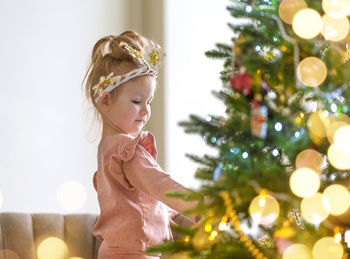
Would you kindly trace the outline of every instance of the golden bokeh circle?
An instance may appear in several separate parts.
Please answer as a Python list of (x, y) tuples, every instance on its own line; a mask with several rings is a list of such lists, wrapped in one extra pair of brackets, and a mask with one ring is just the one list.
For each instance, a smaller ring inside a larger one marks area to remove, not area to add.
[(312, 224), (316, 224), (317, 225), (319, 224), (328, 217), (329, 213), (329, 201), (320, 193), (315, 193), (313, 196), (304, 198), (302, 201), (300, 206), (301, 210), (302, 217), (307, 221)]
[(293, 193), (297, 196), (302, 198), (307, 197), (309, 197), (315, 194), (318, 190), (320, 186), (320, 179), (317, 173), (313, 170), (309, 168), (300, 168), (293, 172), (290, 178), (290, 187)]
[(332, 166), (340, 170), (345, 170), (350, 169), (350, 151), (349, 146), (344, 143), (335, 141), (334, 143), (329, 146), (327, 154), (329, 162), (333, 165)]
[(312, 254), (310, 249), (306, 246), (302, 244), (293, 244), (289, 246), (288, 246), (284, 252), (283, 255), (282, 259), (312, 259)]
[(315, 112), (310, 115), (308, 120), (307, 122), (307, 126), (309, 131), (310, 137), (314, 136), (312, 137), (322, 140), (327, 137), (327, 129), (328, 129), (331, 122), (330, 117), (325, 115), (324, 111), (320, 110), (316, 112)]
[(334, 136), (336, 131), (342, 127), (346, 126), (349, 124), (343, 121), (333, 121), (328, 127), (326, 130), (327, 130), (327, 136), (329, 143), (334, 143)]
[(343, 255), (344, 252), (341, 244), (335, 242), (333, 237), (324, 237), (316, 242), (313, 247), (312, 252), (314, 258), (321, 259), (341, 259)]
[(345, 145), (350, 145), (350, 125), (346, 125), (344, 126), (339, 128), (335, 131), (334, 136), (334, 142), (345, 143), (347, 144)]
[(350, 205), (350, 194), (347, 188), (341, 185), (337, 184), (334, 184), (329, 186), (324, 190), (323, 195), (328, 199), (330, 207), (329, 212), (333, 215), (340, 215), (346, 212), (348, 209)]
[(326, 40), (335, 41), (340, 41), (344, 39), (348, 35), (350, 26), (348, 18), (344, 16), (345, 17), (339, 18), (334, 18), (330, 16), (326, 15), (325, 14), (322, 18), (323, 23), (323, 27), (321, 31), (322, 34)]
[(322, 173), (324, 166), (325, 160), (323, 155), (317, 151), (313, 149), (306, 149), (299, 153), (296, 158), (295, 165), (297, 169), (302, 168), (309, 168), (313, 170), (318, 173)]
[(315, 37), (321, 32), (322, 28), (322, 19), (320, 15), (316, 10), (309, 8), (304, 8), (297, 12), (294, 17), (292, 22), (292, 26), (295, 33), (300, 37), (306, 39), (311, 39)]
[(295, 14), (302, 9), (307, 8), (307, 5), (304, 0), (284, 0), (280, 3), (279, 7), (278, 12), (281, 19), (285, 22), (289, 24), (292, 24)]
[(53, 259), (57, 259), (66, 258), (68, 255), (68, 250), (67, 246), (64, 241), (56, 237), (49, 237), (42, 241), (38, 247), (37, 252), (38, 259), (46, 259), (48, 258)]
[(304, 85), (310, 87), (316, 87), (322, 84), (325, 80), (327, 76), (327, 68), (324, 62), (320, 59), (316, 57), (307, 57), (300, 62), (297, 67), (297, 76), (300, 82)]
[(322, 7), (325, 13), (330, 16), (336, 18), (340, 18), (346, 16), (350, 14), (350, 1), (348, 0), (322, 0)]
[(279, 204), (277, 200), (272, 196), (267, 194), (261, 194), (253, 199), (250, 204), (249, 208), (249, 212), (253, 220), (259, 224), (264, 225), (269, 225), (273, 223), (278, 218), (279, 212)]

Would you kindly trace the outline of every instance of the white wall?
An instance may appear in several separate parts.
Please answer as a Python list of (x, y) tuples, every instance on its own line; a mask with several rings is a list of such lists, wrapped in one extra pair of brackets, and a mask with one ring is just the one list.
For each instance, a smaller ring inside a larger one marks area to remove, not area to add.
[(85, 187), (87, 194), (87, 202), (78, 212), (98, 212), (96, 196), (92, 184), (92, 176), (96, 167), (96, 143), (89, 143), (87, 133), (89, 122), (84, 116), (83, 95), (81, 89), (81, 82), (87, 67), (93, 45), (102, 36), (119, 33), (128, 26), (127, 1), (123, 0), (62, 0), (58, 1), (48, 0), (0, 0), (0, 7), (0, 76), (1, 91), (0, 98), (1, 107), (0, 112), (1, 121), (0, 136), (0, 191), (3, 201), (0, 211), (47, 212), (67, 212), (57, 203), (56, 192), (60, 185), (70, 180), (78, 181)]
[(183, 128), (178, 126), (178, 121), (189, 120), (189, 114), (194, 114), (204, 116), (208, 114), (224, 115), (225, 106), (211, 94), (212, 90), (219, 90), (222, 86), (219, 73), (222, 69), (223, 62), (207, 58), (203, 52), (213, 49), (216, 42), (229, 43), (233, 34), (226, 24), (232, 19), (225, 7), (231, 3), (227, 0), (166, 0), (165, 17), (165, 41), (167, 49), (166, 66), (166, 136), (167, 140), (166, 153), (167, 169), (175, 179), (186, 186), (195, 188), (199, 186), (200, 182), (194, 178), (195, 169), (199, 166), (185, 157), (185, 153), (196, 154), (214, 154), (218, 152), (206, 145), (199, 135), (185, 134)]
[[(79, 182), (87, 192), (87, 201), (82, 208), (72, 212), (77, 213), (85, 212), (98, 213), (98, 207), (96, 195), (92, 185), (92, 177), (96, 166), (96, 155), (99, 135), (94, 142), (89, 140), (94, 135), (87, 135), (91, 117), (85, 115), (86, 109), (81, 88), (81, 83), (87, 68), (92, 48), (97, 39), (109, 34), (118, 34), (127, 29), (135, 29), (149, 37), (162, 41), (163, 24), (159, 21), (164, 17), (164, 47), (167, 53), (166, 62), (163, 71), (165, 93), (161, 92), (165, 99), (159, 102), (159, 106), (165, 103), (166, 131), (166, 143), (162, 142), (163, 132), (156, 133), (159, 146), (166, 146), (165, 152), (161, 150), (161, 157), (166, 153), (165, 169), (171, 173), (173, 177), (186, 186), (193, 187), (199, 184), (193, 177), (197, 165), (188, 160), (183, 154), (188, 153), (200, 154), (211, 151), (198, 136), (184, 134), (184, 130), (177, 125), (179, 121), (188, 119), (189, 114), (223, 113), (224, 106), (210, 94), (211, 90), (220, 88), (219, 72), (222, 67), (222, 62), (208, 59), (204, 55), (205, 51), (213, 48), (216, 42), (229, 42), (231, 33), (225, 24), (231, 19), (225, 8), (229, 1), (225, 0), (164, 0), (165, 7), (163, 15), (163, 0), (10, 0), (0, 0), (0, 90), (0, 116), (2, 120), (0, 130), (0, 211), (37, 212), (70, 212), (61, 207), (56, 198), (57, 191), (61, 185), (71, 180)], [(153, 125), (149, 128), (159, 130), (158, 124), (164, 121), (164, 112), (153, 113)], [(74, 200), (78, 193), (74, 193), (67, 197)], [(143, 9), (135, 10), (135, 6)], [(144, 16), (141, 20), (140, 13)]]

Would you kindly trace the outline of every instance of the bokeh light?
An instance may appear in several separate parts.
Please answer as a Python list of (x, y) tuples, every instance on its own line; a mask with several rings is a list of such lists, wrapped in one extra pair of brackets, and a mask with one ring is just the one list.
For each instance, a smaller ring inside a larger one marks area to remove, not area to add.
[(267, 194), (263, 194), (254, 198), (251, 202), (249, 208), (249, 212), (252, 218), (256, 223), (264, 225), (269, 225), (273, 223), (277, 218), (279, 214), (279, 205), (277, 201), (273, 196)]
[(322, 18), (323, 23), (323, 27), (321, 31), (322, 34), (326, 40), (335, 41), (340, 41), (344, 39), (347, 36), (349, 32), (349, 21), (347, 17), (338, 18), (334, 18), (330, 16), (326, 15), (325, 14)]
[(279, 8), (279, 10), (278, 10), (280, 18), (285, 22), (289, 24), (292, 24), (295, 14), (302, 9), (307, 8), (307, 5), (304, 0), (284, 0), (280, 3)]
[(293, 19), (292, 26), (295, 33), (300, 37), (306, 39), (311, 39), (315, 37), (321, 32), (322, 28), (322, 19), (320, 15), (316, 10), (309, 8), (304, 8), (296, 13)]
[(346, 145), (350, 145), (350, 126), (345, 126), (337, 129), (334, 135), (334, 140), (335, 142), (344, 143)]
[(312, 259), (312, 254), (310, 249), (306, 246), (302, 244), (293, 244), (289, 246), (288, 246), (286, 250), (284, 251), (282, 259)]
[(78, 210), (83, 207), (86, 202), (87, 198), (87, 193), (83, 185), (78, 182), (74, 181), (68, 181), (60, 186), (57, 191), (57, 199), (59, 203), (62, 208), (68, 211), (74, 211)]
[(343, 255), (344, 252), (341, 244), (335, 242), (333, 237), (324, 237), (316, 242), (312, 250), (312, 253), (315, 259), (341, 259)]
[(306, 86), (311, 87), (316, 87), (322, 84), (325, 80), (327, 76), (327, 68), (324, 62), (320, 59), (316, 57), (308, 57), (304, 59), (298, 64), (297, 71), (297, 76), (301, 83)]
[(306, 149), (299, 153), (296, 158), (295, 165), (297, 169), (302, 168), (309, 168), (313, 170), (318, 173), (322, 173), (323, 170), (325, 166), (325, 160), (323, 155), (317, 151), (312, 149)]
[(335, 142), (329, 146), (327, 154), (329, 162), (333, 165), (332, 166), (340, 170), (345, 170), (350, 169), (350, 151), (349, 146), (347, 146), (343, 143), (339, 142)]
[(322, 110), (319, 110), (319, 111), (312, 113), (309, 118), (307, 122), (307, 126), (309, 130), (310, 135), (312, 135), (320, 139), (326, 138), (327, 136), (327, 127), (328, 129), (330, 123), (329, 119)]
[(324, 190), (323, 194), (328, 200), (330, 205), (329, 210), (330, 214), (335, 215), (340, 215), (347, 211), (350, 205), (350, 194), (346, 187), (336, 184), (334, 184), (329, 186)]
[(326, 130), (327, 130), (327, 136), (329, 143), (334, 143), (334, 136), (336, 131), (342, 127), (349, 125), (346, 122), (342, 121), (335, 121), (331, 123)]
[(322, 0), (322, 7), (326, 14), (332, 17), (336, 18), (340, 18), (346, 16), (350, 14), (350, 1), (348, 0)]
[(317, 173), (311, 169), (309, 168), (300, 168), (293, 172), (290, 178), (290, 187), (293, 193), (297, 196), (302, 198), (307, 197), (309, 197), (315, 194), (318, 190), (320, 186), (320, 179)]
[(329, 201), (320, 193), (315, 193), (313, 196), (304, 198), (301, 203), (300, 208), (301, 206), (301, 213), (303, 218), (307, 221), (312, 224), (318, 225), (319, 224), (328, 217), (329, 213)]
[(5, 250), (0, 249), (0, 259), (21, 259), (14, 251), (7, 249), (3, 249)]
[(56, 237), (50, 237), (42, 241), (38, 247), (37, 252), (38, 259), (49, 259), (47, 258), (54, 259), (59, 259), (66, 258), (68, 255), (68, 249), (65, 243), (60, 239)]

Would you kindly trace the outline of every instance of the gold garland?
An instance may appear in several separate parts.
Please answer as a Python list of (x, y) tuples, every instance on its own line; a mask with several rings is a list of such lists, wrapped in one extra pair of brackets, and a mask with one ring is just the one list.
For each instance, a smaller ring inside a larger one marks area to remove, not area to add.
[(242, 231), (241, 228), (241, 224), (236, 212), (234, 209), (231, 198), (230, 197), (228, 192), (226, 191), (222, 191), (221, 190), (220, 195), (223, 199), (226, 207), (226, 212), (224, 218), (227, 219), (232, 222), (232, 225), (235, 231), (238, 235), (240, 239), (248, 249), (251, 254), (257, 259), (267, 259), (267, 258), (252, 242)]

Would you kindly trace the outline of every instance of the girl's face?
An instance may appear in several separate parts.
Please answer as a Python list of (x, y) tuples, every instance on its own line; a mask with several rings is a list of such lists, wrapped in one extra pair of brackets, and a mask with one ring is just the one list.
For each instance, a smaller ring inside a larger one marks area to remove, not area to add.
[(104, 126), (112, 128), (109, 131), (117, 133), (121, 131), (127, 134), (139, 133), (150, 118), (151, 114), (151, 103), (153, 99), (156, 85), (156, 79), (152, 76), (140, 76), (126, 82), (120, 86), (114, 98), (109, 104), (109, 108), (105, 115), (106, 121)]

